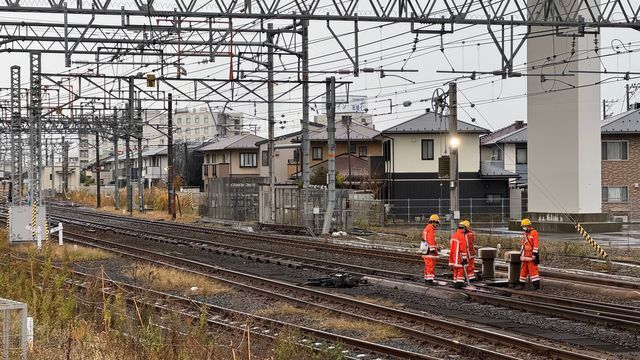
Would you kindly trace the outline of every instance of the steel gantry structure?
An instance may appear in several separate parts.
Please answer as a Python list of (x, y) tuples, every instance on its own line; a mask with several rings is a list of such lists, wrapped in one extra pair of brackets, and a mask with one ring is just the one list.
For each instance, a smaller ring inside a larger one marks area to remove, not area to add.
[[(3, 13), (21, 15), (21, 20), (0, 20), (0, 53), (30, 53), (30, 83), (28, 117), (23, 115), (20, 100), (20, 68), (11, 67), (11, 117), (3, 120), (0, 125), (10, 124), (12, 151), (12, 180), (18, 185), (22, 180), (20, 165), (22, 134), (25, 130), (24, 116), (29, 131), (31, 163), (41, 169), (41, 141), (43, 133), (58, 131), (92, 133), (103, 128), (96, 119), (104, 119), (117, 102), (128, 102), (129, 112), (111, 132), (114, 142), (121, 136), (128, 138), (131, 134), (135, 103), (140, 101), (161, 102), (164, 109), (169, 94), (178, 95), (175, 101), (232, 103), (237, 102), (269, 103), (269, 134), (273, 134), (273, 103), (283, 101), (284, 95), (295, 90), (301, 91), (303, 141), (302, 151), (304, 187), (309, 185), (309, 84), (315, 83), (309, 79), (309, 28), (311, 23), (323, 22), (353, 66), (340, 73), (358, 76), (364, 69), (360, 65), (358, 41), (360, 23), (403, 23), (411, 33), (443, 35), (454, 32), (457, 25), (473, 25), (486, 27), (502, 59), (500, 74), (504, 77), (512, 75), (514, 59), (533, 28), (541, 28), (550, 34), (577, 36), (598, 32), (603, 28), (627, 28), (640, 30), (640, 4), (620, 1), (574, 0), (566, 1), (544, 0), (432, 0), (344, 1), (322, 0), (265, 0), (167, 1), (139, 0), (120, 2), (108, 0), (76, 1), (48, 0), (48, 6), (42, 6), (42, 2), (29, 0), (6, 0), (0, 9)], [(114, 63), (151, 67), (158, 75), (154, 90), (135, 83), (144, 80), (144, 74), (108, 75), (104, 68)], [(228, 59), (229, 77), (216, 79), (189, 75), (189, 65), (215, 62)], [(41, 57), (46, 54), (63, 54), (66, 68), (76, 65), (91, 67), (84, 72), (42, 73)], [(64, 115), (63, 109), (73, 109), (76, 103), (86, 99), (103, 102), (101, 117), (90, 116), (77, 118)], [(274, 79), (273, 56), (294, 58), (298, 65), (295, 79)], [(347, 49), (330, 25), (338, 22), (352, 25), (355, 48)], [(54, 108), (42, 108), (42, 90), (43, 86), (58, 86), (62, 103)], [(296, 83), (293, 87), (276, 97), (273, 93), (273, 83)], [(39, 175), (35, 172), (31, 200), (40, 202)], [(526, 27), (526, 33), (514, 45), (513, 27)], [(267, 71), (267, 79), (248, 79), (245, 74)], [(136, 56), (142, 59), (126, 62), (126, 58)], [(264, 22), (283, 23), (275, 28)], [(12, 199), (21, 202), (21, 195)], [(47, 20), (37, 18), (46, 14)]]

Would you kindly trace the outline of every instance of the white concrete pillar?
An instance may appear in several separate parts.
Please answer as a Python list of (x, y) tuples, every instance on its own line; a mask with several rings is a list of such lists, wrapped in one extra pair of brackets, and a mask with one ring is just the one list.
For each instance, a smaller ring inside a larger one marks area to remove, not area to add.
[[(583, 74), (573, 76), (547, 77), (545, 82), (539, 77), (528, 77), (527, 87), (528, 99), (527, 111), (528, 119), (528, 211), (540, 213), (565, 213), (576, 214), (601, 213), (601, 200), (600, 85), (588, 86), (600, 81), (600, 74)], [(547, 63), (553, 62), (557, 65), (529, 70), (529, 74), (560, 73), (571, 74), (570, 70), (583, 70), (600, 71), (600, 63), (594, 50), (594, 35), (586, 35), (582, 37), (564, 37), (552, 36), (529, 39), (527, 46), (528, 67), (545, 64), (540, 59), (548, 59)], [(550, 30), (533, 27), (532, 33), (543, 30)], [(540, 1), (530, 0), (529, 5)], [(588, 55), (591, 59), (583, 60)], [(567, 64), (561, 63), (567, 59)], [(582, 61), (575, 61), (578, 57)]]

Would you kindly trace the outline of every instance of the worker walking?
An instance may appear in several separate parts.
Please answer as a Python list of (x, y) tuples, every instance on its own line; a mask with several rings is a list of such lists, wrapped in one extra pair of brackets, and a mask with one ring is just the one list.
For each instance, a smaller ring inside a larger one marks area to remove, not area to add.
[(538, 268), (538, 264), (540, 263), (539, 252), (539, 236), (537, 231), (532, 228), (532, 222), (528, 219), (523, 219), (521, 222), (521, 226), (524, 231), (521, 242), (521, 268), (518, 289), (523, 289), (526, 283), (528, 277), (529, 277), (534, 289), (540, 289), (540, 280)]
[(466, 244), (467, 252), (467, 257), (468, 261), (465, 267), (465, 271), (467, 275), (467, 279), (470, 281), (475, 281), (475, 264), (476, 252), (474, 243), (475, 241), (475, 235), (471, 228), (471, 223), (467, 220), (460, 222), (466, 227), (467, 231), (465, 235)]
[(422, 231), (422, 240), (420, 246), (420, 251), (425, 264), (424, 273), (424, 277), (426, 285), (433, 285), (435, 277), (435, 269), (438, 256), (437, 245), (435, 235), (435, 233), (440, 223), (440, 219), (438, 215), (434, 214), (430, 216), (428, 223)]
[(466, 236), (469, 230), (468, 226), (463, 221), (458, 225), (458, 229), (452, 236), (450, 242), (449, 264), (452, 268), (453, 272), (453, 280), (455, 288), (462, 288), (465, 281), (465, 267), (468, 263), (468, 256)]

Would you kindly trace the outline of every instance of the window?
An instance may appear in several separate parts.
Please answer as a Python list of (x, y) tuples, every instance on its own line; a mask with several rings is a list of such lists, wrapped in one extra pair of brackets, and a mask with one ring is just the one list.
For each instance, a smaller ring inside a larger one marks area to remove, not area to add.
[(199, 120), (200, 120), (198, 116), (196, 116), (195, 119), (195, 124), (199, 124)]
[(257, 154), (255, 153), (240, 153), (240, 167), (256, 167), (257, 165)]
[(422, 140), (422, 160), (433, 160), (434, 158), (434, 140), (430, 139), (425, 139), (427, 140)]
[(602, 202), (628, 202), (628, 187), (602, 187)]
[(350, 154), (355, 154), (356, 152), (356, 144), (350, 144)]
[(627, 152), (628, 143), (625, 141), (602, 141), (602, 160), (628, 160), (628, 150)]
[(362, 157), (366, 157), (367, 155), (367, 146), (360, 146), (359, 149), (359, 156)]
[(313, 147), (312, 150), (312, 159), (315, 160), (323, 160), (322, 147)]
[(516, 148), (516, 164), (527, 164), (527, 148)]
[(300, 161), (300, 151), (298, 149), (294, 149), (293, 154), (293, 161), (296, 162), (296, 163)]
[(502, 199), (502, 196), (499, 194), (486, 194), (486, 203), (489, 204), (500, 204)]
[(503, 154), (501, 147), (496, 145), (496, 146), (493, 147), (492, 150), (491, 160), (498, 161), (502, 160), (502, 152)]
[(80, 150), (80, 156), (81, 158), (85, 158), (89, 157), (89, 153), (88, 150)]
[(208, 177), (208, 173), (209, 165), (203, 165), (203, 173), (204, 177)]
[(186, 117), (186, 124), (190, 124), (190, 118), (188, 117)]
[(89, 141), (86, 139), (82, 139), (81, 142), (80, 147), (89, 147)]
[(261, 160), (262, 166), (269, 166), (269, 152), (267, 151), (262, 151), (261, 156)]

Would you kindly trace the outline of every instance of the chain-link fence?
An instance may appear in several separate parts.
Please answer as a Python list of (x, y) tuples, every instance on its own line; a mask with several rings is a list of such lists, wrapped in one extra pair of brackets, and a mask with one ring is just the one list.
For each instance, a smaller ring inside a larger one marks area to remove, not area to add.
[[(467, 198), (459, 200), (459, 205), (460, 217), (466, 219), (479, 222), (504, 222), (513, 218), (520, 218), (522, 213), (527, 211), (527, 199), (493, 198)], [(422, 222), (425, 216), (427, 217), (431, 214), (439, 214), (441, 215), (450, 213), (450, 206), (449, 199), (399, 199), (394, 200), (384, 200), (385, 216), (386, 223), (415, 223)]]
[(0, 321), (1, 329), (1, 348), (0, 352), (3, 360), (14, 359), (27, 359), (27, 349), (29, 333), (28, 329), (27, 306), (25, 303), (18, 302), (6, 299), (0, 299), (0, 313), (1, 317)]

